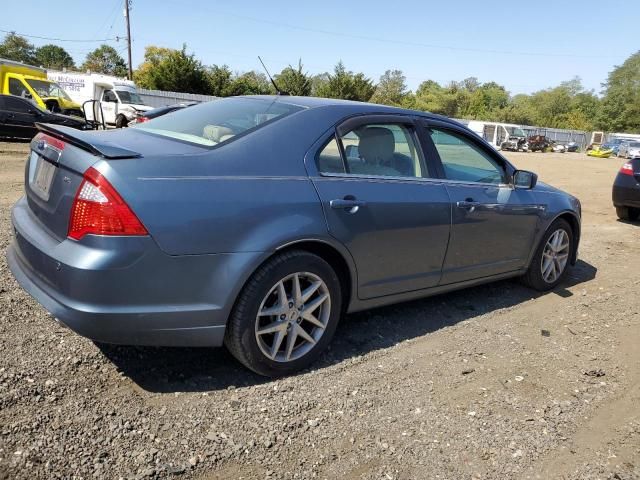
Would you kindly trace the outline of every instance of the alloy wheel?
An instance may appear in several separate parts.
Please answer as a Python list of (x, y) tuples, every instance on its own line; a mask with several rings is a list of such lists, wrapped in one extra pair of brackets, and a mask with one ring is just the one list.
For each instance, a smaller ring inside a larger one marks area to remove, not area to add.
[(258, 345), (262, 353), (269, 359), (279, 362), (289, 362), (300, 358), (310, 351), (320, 339), (324, 333), (331, 313), (331, 298), (328, 287), (320, 277), (310, 272), (298, 272), (289, 275), (277, 282), (270, 290), (262, 301), (258, 310), (255, 325), (255, 334)]
[(550, 284), (555, 282), (561, 276), (565, 269), (568, 261), (570, 250), (570, 242), (568, 233), (563, 229), (558, 229), (550, 236), (544, 248), (541, 261), (541, 270), (544, 281)]

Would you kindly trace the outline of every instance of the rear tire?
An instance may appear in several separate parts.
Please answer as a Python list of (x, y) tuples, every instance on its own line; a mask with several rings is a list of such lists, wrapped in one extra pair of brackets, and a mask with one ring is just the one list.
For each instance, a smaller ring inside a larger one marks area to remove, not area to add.
[(225, 345), (235, 358), (252, 371), (264, 376), (273, 377), (288, 375), (306, 367), (318, 358), (330, 342), (337, 326), (342, 309), (341, 286), (335, 271), (326, 261), (318, 256), (303, 250), (294, 250), (274, 256), (258, 269), (251, 277), (239, 295), (227, 325), (225, 337)]
[(626, 221), (633, 221), (637, 220), (640, 216), (640, 209), (630, 207), (622, 206), (616, 206), (616, 213), (619, 219)]
[[(538, 291), (547, 291), (552, 289), (562, 282), (566, 275), (568, 270), (570, 261), (574, 248), (574, 239), (573, 232), (568, 222), (563, 219), (557, 219), (551, 225), (545, 233), (535, 253), (528, 270), (522, 278), (524, 284)], [(553, 246), (554, 240), (558, 240), (557, 245)]]

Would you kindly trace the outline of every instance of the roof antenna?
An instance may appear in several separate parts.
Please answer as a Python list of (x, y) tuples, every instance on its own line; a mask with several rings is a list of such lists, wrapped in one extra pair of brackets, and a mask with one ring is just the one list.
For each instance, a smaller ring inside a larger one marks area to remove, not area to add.
[(258, 56), (258, 58), (264, 69), (268, 77), (275, 89), (278, 96), (279, 95), (284, 96), (289, 95), (289, 93), (281, 90), (280, 89), (274, 80), (271, 76), (260, 56)]

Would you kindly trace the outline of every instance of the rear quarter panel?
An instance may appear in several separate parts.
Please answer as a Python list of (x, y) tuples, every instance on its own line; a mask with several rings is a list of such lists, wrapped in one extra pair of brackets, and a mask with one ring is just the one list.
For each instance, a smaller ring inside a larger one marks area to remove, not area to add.
[[(214, 149), (207, 149), (160, 138), (148, 133), (131, 131), (129, 135), (137, 135), (138, 151), (152, 151), (138, 159), (101, 161), (94, 166), (109, 179), (138, 216), (163, 251), (173, 255), (269, 251), (296, 239), (328, 237), (327, 229), (319, 199), (304, 167), (304, 156), (308, 148), (331, 123), (333, 117), (318, 109), (299, 112)], [(155, 142), (155, 148), (142, 148), (145, 142)], [(168, 154), (156, 145), (166, 143)], [(126, 148), (135, 148), (130, 142)]]

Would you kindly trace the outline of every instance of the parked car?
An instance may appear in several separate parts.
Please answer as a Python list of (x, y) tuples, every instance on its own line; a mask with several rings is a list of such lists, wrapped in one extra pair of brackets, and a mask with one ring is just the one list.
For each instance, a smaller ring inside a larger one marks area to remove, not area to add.
[(577, 142), (572, 141), (572, 142), (567, 143), (566, 148), (568, 153), (569, 152), (576, 152), (579, 150), (579, 146)]
[(28, 99), (11, 95), (0, 95), (0, 137), (7, 138), (32, 139), (37, 132), (36, 122), (60, 125), (80, 129), (84, 129), (88, 128), (85, 120), (79, 117), (62, 115), (44, 109), (32, 101)]
[(184, 102), (171, 105), (160, 107), (144, 112), (139, 112), (134, 120), (129, 123), (130, 127), (135, 124), (142, 123), (174, 111), (178, 110), (198, 104), (198, 102)]
[(612, 138), (603, 144), (601, 148), (607, 149), (611, 149), (614, 155), (618, 156), (620, 147), (620, 146), (625, 143), (631, 142), (635, 141), (631, 139), (620, 138)]
[(15, 238), (7, 252), (8, 264), (18, 282), (58, 320), (80, 334), (100, 342), (143, 345), (226, 346), (241, 363), (261, 375), (276, 376), (292, 373), (310, 364), (327, 348), (342, 314), (517, 276), (541, 292), (559, 284), (576, 260), (580, 236), (581, 208), (577, 198), (536, 180), (536, 174), (519, 169), (465, 126), (445, 117), (380, 105), (309, 97), (257, 96), (221, 99), (177, 111), (128, 129), (92, 133), (45, 125), (32, 143), (25, 182), (26, 195), (11, 210)]
[(622, 220), (637, 220), (640, 216), (640, 157), (635, 157), (624, 163), (615, 179), (612, 192), (613, 202), (618, 218)]
[(631, 142), (624, 142), (620, 144), (618, 152), (619, 157), (627, 158), (631, 158), (640, 157), (640, 142), (636, 141)]
[(543, 152), (552, 146), (553, 142), (544, 135), (533, 135), (528, 138), (527, 141), (529, 151), (534, 152), (539, 151)]

